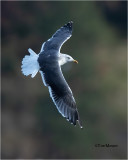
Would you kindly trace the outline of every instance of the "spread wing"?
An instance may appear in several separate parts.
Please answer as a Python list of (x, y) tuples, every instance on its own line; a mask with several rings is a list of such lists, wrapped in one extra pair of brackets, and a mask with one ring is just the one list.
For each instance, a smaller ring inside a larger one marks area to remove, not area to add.
[(64, 42), (66, 41), (71, 37), (72, 33), (72, 24), (73, 22), (72, 21), (66, 24), (62, 27), (56, 31), (50, 39), (43, 43), (40, 53), (44, 51), (47, 51), (51, 49), (54, 49), (59, 51)]
[(82, 129), (82, 126), (79, 115), (78, 111), (76, 107), (76, 103), (71, 90), (68, 85), (64, 77), (63, 76), (61, 69), (58, 64), (57, 62), (55, 65), (54, 63), (54, 69), (50, 67), (45, 68), (41, 68), (40, 71), (43, 81), (45, 86), (47, 86), (49, 90), (50, 96), (52, 99), (58, 110), (61, 114), (64, 117), (68, 120), (75, 125), (77, 120), (79, 124)]

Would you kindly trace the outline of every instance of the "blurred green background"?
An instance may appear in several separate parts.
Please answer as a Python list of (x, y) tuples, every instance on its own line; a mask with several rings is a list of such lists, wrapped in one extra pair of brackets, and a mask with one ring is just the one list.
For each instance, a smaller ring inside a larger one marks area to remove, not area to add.
[[(127, 7), (127, 1), (102, 1), (96, 2), (90, 1), (83, 1), (79, 2), (75, 1), (67, 2), (69, 1), (34, 1), (22, 2), (10, 1), (1, 1), (1, 7), (2, 11), (1, 18), (2, 25), (1, 36), (1, 55), (2, 93), (1, 101), (2, 105), (1, 109), (2, 123), (2, 158), (9, 159), (21, 158), (24, 159), (42, 159), (46, 158), (63, 159), (70, 158), (75, 159), (106, 159), (104, 158), (117, 159), (126, 158), (127, 140), (127, 98), (126, 94), (127, 82)], [(79, 65), (71, 64), (63, 66), (63, 73), (74, 94), (83, 125), (84, 129), (82, 131), (78, 125), (75, 127), (65, 120), (58, 112), (49, 96), (48, 89), (43, 84), (39, 72), (35, 78), (25, 77), (21, 72), (21, 62), (23, 57), (29, 52), (27, 50), (29, 47), (39, 54), (42, 43), (51, 37), (54, 32), (70, 20), (74, 21), (73, 28), (73, 35), (70, 40), (63, 45), (61, 52), (68, 54), (79, 61)], [(95, 147), (96, 144), (110, 144), (119, 145), (116, 147)]]

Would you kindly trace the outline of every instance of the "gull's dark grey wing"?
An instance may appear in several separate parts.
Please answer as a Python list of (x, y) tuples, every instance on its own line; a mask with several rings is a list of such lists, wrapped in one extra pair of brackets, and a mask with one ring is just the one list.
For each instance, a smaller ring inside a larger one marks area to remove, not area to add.
[[(40, 53), (43, 52), (45, 53), (49, 51), (47, 50), (54, 49), (59, 51), (64, 42), (66, 41), (71, 37), (72, 33), (72, 24), (73, 22), (72, 21), (66, 24), (62, 27), (56, 31), (50, 39), (43, 43)], [(54, 52), (57, 53), (58, 53), (58, 52)]]
[(71, 90), (68, 85), (62, 73), (61, 68), (60, 68), (58, 63), (52, 63), (52, 67), (51, 65), (46, 67), (42, 66), (41, 65), (40, 71), (44, 84), (44, 85), (48, 87), (50, 95), (52, 99), (58, 110), (62, 115), (64, 117), (68, 120), (75, 125), (77, 120), (79, 124), (82, 129), (82, 126), (79, 115), (76, 105), (76, 103)]

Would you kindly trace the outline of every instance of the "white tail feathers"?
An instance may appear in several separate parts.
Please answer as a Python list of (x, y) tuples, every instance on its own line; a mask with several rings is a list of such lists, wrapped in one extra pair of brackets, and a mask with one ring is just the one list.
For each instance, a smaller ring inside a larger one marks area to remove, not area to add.
[(23, 58), (22, 63), (22, 67), (21, 65), (22, 70), (21, 68), (23, 74), (27, 76), (31, 74), (32, 79), (34, 76), (35, 78), (35, 76), (39, 70), (39, 64), (37, 60), (39, 55), (35, 53), (32, 49), (29, 48), (28, 51), (30, 54), (31, 55), (27, 55)]

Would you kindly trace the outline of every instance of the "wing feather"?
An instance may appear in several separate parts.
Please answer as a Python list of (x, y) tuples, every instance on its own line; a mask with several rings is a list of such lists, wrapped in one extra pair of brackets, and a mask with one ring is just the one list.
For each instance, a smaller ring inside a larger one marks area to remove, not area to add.
[(49, 92), (52, 99), (56, 107), (63, 117), (64, 117), (71, 123), (75, 125), (77, 120), (79, 124), (82, 129), (82, 125), (80, 119), (79, 114), (77, 110), (76, 103), (73, 96), (72, 92), (67, 83), (62, 73), (61, 69), (58, 64), (56, 64), (56, 68), (52, 69), (52, 67), (44, 68), (40, 72), (43, 77), (44, 78), (42, 78), (45, 85), (48, 86)]
[(72, 33), (72, 24), (73, 22), (72, 21), (66, 24), (55, 32), (51, 38), (42, 44), (41, 50), (40, 53), (42, 52), (46, 53), (47, 51), (51, 49), (51, 48), (59, 51), (62, 45), (71, 37)]

